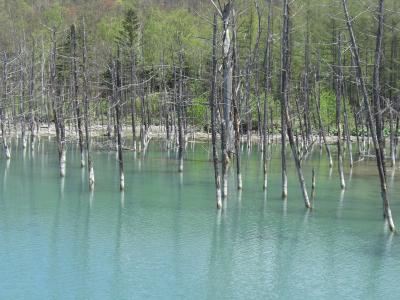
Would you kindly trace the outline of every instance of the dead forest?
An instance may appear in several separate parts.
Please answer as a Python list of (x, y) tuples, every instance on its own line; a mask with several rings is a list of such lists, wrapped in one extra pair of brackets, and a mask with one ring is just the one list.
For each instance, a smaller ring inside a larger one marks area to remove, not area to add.
[[(92, 157), (96, 151), (116, 151), (119, 168), (119, 189), (123, 192), (130, 179), (124, 172), (124, 152), (135, 152), (143, 159), (152, 140), (161, 140), (165, 148), (176, 151), (176, 172), (185, 172), (185, 151), (188, 141), (201, 140), (210, 145), (215, 185), (215, 197), (209, 203), (222, 210), (224, 201), (229, 195), (228, 183), (229, 169), (234, 169), (236, 189), (244, 189), (241, 170), (241, 155), (246, 149), (257, 148), (264, 178), (259, 184), (261, 190), (280, 189), (283, 200), (293, 191), (288, 191), (287, 160), (294, 160), (302, 200), (306, 209), (312, 209), (318, 183), (318, 174), (305, 174), (301, 165), (315, 148), (322, 149), (328, 163), (337, 175), (337, 189), (346, 189), (345, 167), (357, 168), (357, 161), (370, 160), (376, 162), (376, 180), (380, 187), (383, 216), (391, 231), (395, 231), (387, 184), (387, 170), (395, 170), (398, 157), (399, 111), (399, 33), (400, 9), (396, 0), (325, 0), (321, 1), (263, 0), (241, 1), (237, 0), (169, 1), (72, 1), (49, 3), (45, 1), (2, 3), (0, 47), (1, 52), (0, 115), (2, 159), (12, 160), (11, 140), (19, 138), (18, 151), (34, 151), (39, 135), (53, 135), (58, 150), (60, 178), (66, 175), (67, 148), (78, 146), (81, 155), (80, 166), (87, 170), (89, 190), (95, 190), (95, 175), (102, 167), (94, 165)], [(274, 143), (281, 148), (281, 186), (270, 186), (268, 181), (270, 148)]]

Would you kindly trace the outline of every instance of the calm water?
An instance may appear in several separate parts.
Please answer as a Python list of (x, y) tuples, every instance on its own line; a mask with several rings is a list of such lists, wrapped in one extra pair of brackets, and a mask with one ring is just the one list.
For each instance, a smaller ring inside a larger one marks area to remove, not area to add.
[[(95, 194), (88, 193), (86, 173), (79, 168), (79, 154), (74, 145), (69, 145), (67, 160), (67, 175), (63, 182), (59, 179), (57, 153), (53, 142), (42, 138), (33, 155), (27, 149), (24, 155), (20, 145), (13, 144), (13, 158), (8, 165), (3, 158), (0, 162), (0, 299), (284, 299), (305, 298), (310, 299), (375, 298), (398, 299), (400, 291), (400, 236), (389, 234), (383, 223), (379, 195), (378, 183), (373, 162), (358, 163), (352, 174), (346, 173), (348, 187), (345, 193), (340, 192), (336, 166), (330, 176), (325, 157), (316, 152), (305, 163), (305, 173), (310, 180), (313, 165), (317, 172), (317, 195), (314, 211), (305, 211), (292, 163), (289, 176), (289, 199), (285, 202), (280, 199), (280, 185), (279, 148), (274, 148), (270, 169), (270, 186), (267, 196), (262, 191), (262, 172), (257, 149), (243, 156), (244, 189), (242, 193), (235, 192), (233, 171), (231, 181), (231, 193), (222, 214), (216, 211), (215, 206), (212, 170), (207, 144), (189, 145), (183, 177), (178, 173), (174, 153), (162, 152), (160, 144), (152, 144), (146, 159), (135, 158), (132, 153), (125, 153), (125, 165), (126, 191), (121, 195), (118, 188), (118, 168), (114, 152), (98, 152), (94, 154), (96, 178)], [(399, 177), (389, 177), (393, 214), (400, 227), (400, 194)]]

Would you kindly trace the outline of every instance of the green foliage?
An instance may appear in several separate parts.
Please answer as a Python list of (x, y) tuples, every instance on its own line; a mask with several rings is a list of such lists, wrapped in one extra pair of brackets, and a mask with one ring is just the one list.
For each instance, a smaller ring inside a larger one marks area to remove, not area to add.
[(107, 16), (100, 20), (101, 21), (97, 24), (97, 28), (98, 32), (100, 38), (106, 42), (111, 43), (115, 42), (119, 36), (120, 32), (121, 32), (123, 27), (122, 22), (120, 18), (115, 16)]
[[(33, 1), (23, 0), (1, 1), (0, 25), (3, 29), (0, 33), (0, 43), (6, 51), (17, 53), (20, 45), (34, 37), (38, 46), (44, 40), (45, 58), (49, 57), (51, 42), (48, 28), (56, 27), (58, 54), (57, 63), (59, 79), (68, 82), (70, 71), (68, 29), (73, 22), (76, 26), (79, 39), (81, 18), (85, 17), (88, 42), (90, 76), (104, 75), (99, 81), (110, 81), (108, 67), (118, 45), (121, 49), (122, 78), (125, 82), (129, 80), (129, 50), (135, 50), (138, 75), (139, 79), (152, 77), (152, 90), (149, 98), (151, 112), (159, 112), (159, 93), (165, 82), (168, 91), (173, 85), (173, 67), (178, 65), (178, 53), (182, 51), (184, 60), (185, 92), (188, 96), (188, 115), (197, 122), (202, 123), (208, 102), (209, 92), (212, 26), (210, 22), (215, 8), (209, 3), (204, 5), (204, 11), (191, 10), (190, 6), (197, 1), (179, 0), (179, 5), (159, 5), (160, 1), (150, 0), (75, 0)], [(335, 48), (331, 45), (336, 33), (341, 32), (344, 43), (348, 41), (340, 2), (328, 0), (306, 0), (291, 2), (291, 98), (292, 114), (296, 113), (294, 98), (297, 94), (298, 83), (305, 68), (305, 40), (309, 36), (310, 56), (310, 89), (313, 90), (313, 78), (319, 52), (321, 72), (321, 115), (326, 131), (335, 127), (335, 96), (332, 90), (332, 66), (335, 62)], [(258, 54), (254, 51), (258, 29), (258, 17), (254, 1), (235, 0), (237, 39), (236, 49), (238, 56), (236, 75), (240, 79), (243, 89), (244, 71), (251, 56), (250, 100), (252, 120), (257, 121), (257, 100), (255, 94), (255, 70), (261, 70), (260, 86), (262, 92), (264, 81), (263, 66), (267, 29), (268, 1), (258, 1), (261, 14), (261, 35)], [(352, 15), (358, 17), (354, 19), (354, 27), (362, 61), (365, 67), (367, 81), (371, 79), (374, 46), (375, 40), (372, 34), (376, 31), (376, 21), (372, 10), (365, 10), (366, 4), (362, 1), (350, 1), (349, 8)], [(278, 125), (280, 121), (280, 65), (282, 18), (281, 1), (273, 1), (272, 90), (273, 98), (269, 99), (269, 111), (273, 112), (274, 122)], [(391, 42), (398, 29), (396, 0), (386, 0), (386, 6), (384, 48), (385, 64), (382, 68), (382, 80), (389, 80), (394, 92), (399, 85), (397, 56), (393, 65), (387, 63), (391, 56)], [(218, 19), (217, 53), (218, 57), (219, 95), (221, 86), (221, 58), (222, 29), (220, 17)], [(350, 130), (355, 127), (351, 104), (347, 103)], [(350, 51), (343, 46), (343, 61), (350, 65)], [(311, 110), (315, 111), (315, 99), (311, 96)], [(350, 68), (345, 68), (346, 78), (350, 78)], [(107, 90), (110, 86), (102, 82), (101, 87)], [(162, 77), (159, 66), (162, 62), (164, 66)], [(246, 122), (246, 116), (241, 114), (242, 122)], [(261, 111), (264, 99), (261, 94)], [(295, 127), (299, 122), (294, 118)], [(243, 113), (245, 105), (241, 103)]]
[(60, 28), (63, 23), (65, 14), (65, 10), (63, 6), (57, 3), (52, 6), (46, 10), (44, 11), (43, 16), (44, 21), (47, 26), (53, 28), (51, 27)]
[(325, 127), (335, 126), (336, 106), (336, 97), (331, 90), (323, 90), (322, 92), (321, 90), (320, 101), (320, 108), (321, 118), (323, 123)]
[(122, 45), (124, 45), (131, 48), (132, 47), (136, 44), (138, 39), (140, 27), (139, 21), (136, 13), (134, 9), (130, 8), (125, 13), (125, 18), (122, 22), (122, 27), (117, 36), (117, 42)]
[(191, 104), (188, 109), (188, 116), (192, 122), (193, 121), (195, 122), (193, 123), (200, 125), (204, 125), (205, 117), (208, 107), (208, 99), (204, 97), (198, 97), (194, 99), (193, 99)]
[(144, 24), (143, 43), (145, 49), (149, 49), (151, 51), (144, 51), (144, 60), (147, 62), (159, 62), (164, 56), (164, 62), (169, 65), (176, 64), (178, 59), (177, 52), (183, 49), (185, 63), (189, 69), (189, 73), (193, 73), (193, 70), (197, 70), (199, 61), (199, 53), (205, 51), (209, 51), (209, 44), (205, 43), (200, 37), (209, 35), (211, 28), (199, 20), (182, 9), (167, 11), (163, 11), (153, 7), (146, 12)]

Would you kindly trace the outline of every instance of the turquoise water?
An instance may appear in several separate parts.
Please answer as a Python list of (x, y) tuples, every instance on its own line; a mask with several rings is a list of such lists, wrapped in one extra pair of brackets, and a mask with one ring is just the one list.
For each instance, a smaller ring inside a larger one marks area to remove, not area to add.
[[(262, 170), (257, 148), (243, 154), (243, 168), (244, 190), (240, 193), (235, 191), (234, 170), (231, 170), (230, 194), (222, 212), (216, 212), (212, 168), (208, 144), (188, 145), (184, 174), (178, 174), (174, 151), (168, 154), (162, 149), (162, 144), (152, 143), (146, 158), (134, 157), (133, 153), (125, 152), (125, 170), (126, 190), (122, 195), (119, 191), (118, 168), (115, 152), (94, 152), (96, 182), (94, 194), (88, 193), (86, 172), (79, 167), (80, 157), (75, 145), (69, 145), (67, 156), (67, 174), (64, 180), (59, 179), (57, 152), (53, 142), (42, 138), (33, 155), (28, 148), (24, 154), (20, 145), (13, 144), (13, 158), (9, 164), (2, 158), (0, 163), (0, 299), (371, 299), (375, 298), (398, 299), (400, 290), (398, 279), (400, 272), (400, 237), (389, 233), (383, 222), (378, 182), (373, 162), (358, 162), (351, 175), (346, 169), (347, 190), (341, 194), (336, 168), (330, 174), (325, 156), (317, 151), (303, 165), (309, 183), (311, 178), (311, 168), (315, 167), (317, 174), (317, 189), (314, 211), (305, 211), (292, 162), (289, 163), (289, 198), (285, 202), (280, 199), (280, 168), (279, 147), (272, 149), (268, 195), (262, 191)], [(388, 172), (394, 218), (400, 228), (400, 195), (399, 178)]]

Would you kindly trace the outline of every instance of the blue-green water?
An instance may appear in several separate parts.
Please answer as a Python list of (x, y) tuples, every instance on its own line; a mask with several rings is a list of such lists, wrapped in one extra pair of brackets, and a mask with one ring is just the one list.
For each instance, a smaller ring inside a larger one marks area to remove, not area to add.
[[(74, 145), (69, 145), (67, 157), (67, 175), (63, 181), (59, 178), (57, 152), (53, 142), (42, 138), (33, 156), (28, 148), (24, 153), (14, 140), (12, 161), (8, 164), (3, 158), (0, 163), (0, 299), (356, 299), (399, 299), (400, 237), (389, 233), (383, 222), (378, 182), (373, 162), (358, 162), (352, 173), (346, 172), (347, 191), (340, 193), (336, 165), (330, 176), (325, 156), (315, 152), (305, 163), (305, 173), (310, 182), (312, 166), (317, 170), (317, 190), (314, 211), (305, 210), (292, 163), (289, 163), (289, 197), (287, 201), (281, 201), (279, 148), (273, 148), (268, 195), (262, 191), (262, 172), (258, 149), (243, 154), (244, 191), (240, 194), (235, 190), (234, 173), (231, 169), (230, 194), (223, 211), (219, 213), (215, 208), (213, 173), (207, 144), (188, 145), (184, 174), (178, 174), (175, 153), (166, 153), (159, 144), (152, 144), (146, 158), (134, 157), (133, 153), (125, 152), (125, 168), (126, 190), (122, 195), (119, 191), (118, 168), (115, 152), (94, 152), (96, 187), (92, 195), (88, 192), (86, 172), (79, 167), (79, 153)], [(389, 172), (390, 192), (394, 217), (400, 227), (400, 195), (399, 178)]]

